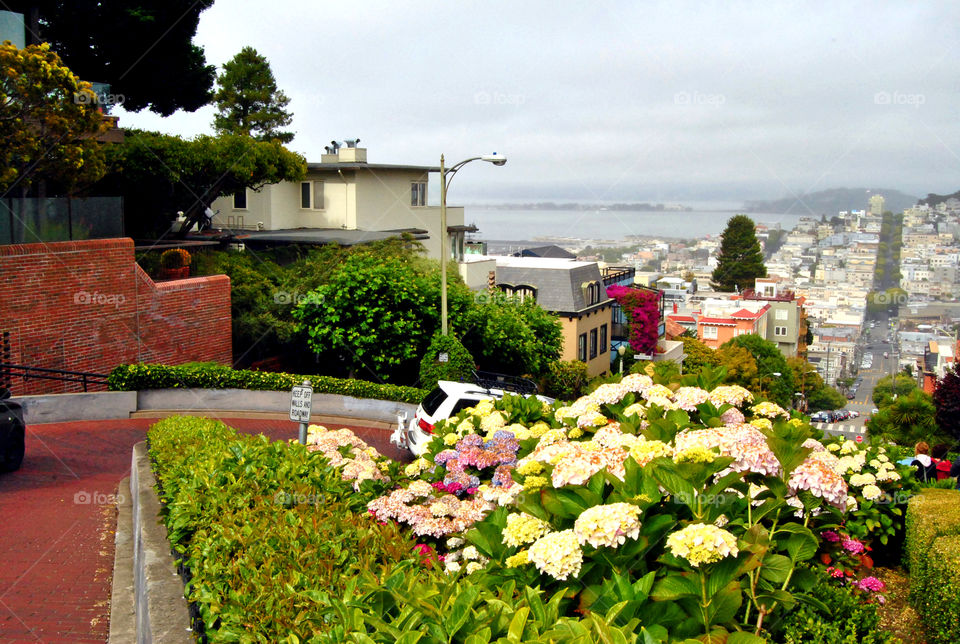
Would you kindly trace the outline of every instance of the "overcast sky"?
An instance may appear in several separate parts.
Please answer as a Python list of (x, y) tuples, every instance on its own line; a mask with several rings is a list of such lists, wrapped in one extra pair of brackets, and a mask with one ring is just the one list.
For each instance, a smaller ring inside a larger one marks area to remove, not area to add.
[[(269, 60), (280, 88), (290, 97), (296, 135), (291, 147), (316, 162), (330, 140), (360, 137), (371, 162), (437, 164), (442, 151), (449, 162), (492, 151), (509, 156), (506, 167), (475, 163), (458, 175), (449, 201), (463, 203), (527, 200), (626, 201), (726, 201), (780, 197), (840, 186), (895, 188), (914, 195), (960, 190), (960, 35), (960, 2), (691, 3), (663, 2), (365, 2), (219, 0), (202, 15), (195, 41), (218, 67), (248, 44)], [(122, 115), (121, 125), (188, 135), (211, 132), (213, 107), (163, 118), (147, 112)]]

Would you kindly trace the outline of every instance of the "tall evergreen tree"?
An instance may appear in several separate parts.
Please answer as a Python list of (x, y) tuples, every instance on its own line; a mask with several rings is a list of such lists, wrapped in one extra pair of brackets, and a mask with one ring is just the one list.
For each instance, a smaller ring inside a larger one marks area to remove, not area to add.
[(767, 276), (762, 248), (756, 236), (754, 221), (745, 215), (736, 215), (728, 221), (727, 226), (722, 234), (717, 266), (712, 274), (712, 284), (715, 289), (721, 291), (733, 291), (753, 287), (755, 278)]
[(933, 397), (936, 408), (936, 421), (941, 431), (952, 435), (955, 439), (960, 440), (960, 377), (956, 365), (945, 373), (944, 377), (937, 382)]
[(215, 116), (213, 126), (219, 134), (234, 134), (251, 136), (259, 140), (289, 143), (294, 137), (294, 133), (280, 130), (292, 122), (292, 115), (285, 110), (290, 100), (277, 87), (269, 62), (252, 47), (246, 46), (232, 60), (224, 64), (222, 73), (217, 78), (218, 87), (214, 96), (218, 112)]

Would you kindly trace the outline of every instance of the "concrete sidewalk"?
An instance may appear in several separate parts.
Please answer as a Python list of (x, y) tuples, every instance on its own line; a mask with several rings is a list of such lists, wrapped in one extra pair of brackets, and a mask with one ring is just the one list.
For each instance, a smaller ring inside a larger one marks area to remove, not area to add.
[[(0, 475), (0, 549), (3, 559), (0, 569), (0, 644), (27, 642), (106, 642), (108, 635), (116, 521), (116, 496), (120, 480), (129, 475), (132, 445), (145, 439), (146, 429), (157, 419), (137, 418), (124, 420), (88, 421), (27, 425), (26, 457), (20, 470)], [(296, 438), (298, 426), (292, 422), (257, 419), (231, 419), (223, 421), (245, 433), (262, 433), (273, 439)], [(329, 423), (331, 430), (345, 425), (386, 455), (396, 458), (404, 455), (388, 444), (388, 430)]]

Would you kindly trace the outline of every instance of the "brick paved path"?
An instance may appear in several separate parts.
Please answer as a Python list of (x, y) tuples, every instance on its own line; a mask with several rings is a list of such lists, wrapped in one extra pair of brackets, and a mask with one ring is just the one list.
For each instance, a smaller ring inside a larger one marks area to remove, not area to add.
[[(129, 474), (132, 446), (145, 438), (145, 431), (156, 419), (87, 421), (27, 426), (26, 455), (21, 470), (0, 476), (0, 644), (47, 642), (65, 643), (106, 642), (109, 630), (109, 606), (112, 577), (116, 512), (113, 504), (119, 481)], [(224, 421), (243, 432), (264, 434), (274, 439), (296, 438), (298, 426), (288, 421), (240, 419)], [(362, 438), (394, 459), (402, 454), (385, 442), (389, 434), (382, 430), (349, 426)]]

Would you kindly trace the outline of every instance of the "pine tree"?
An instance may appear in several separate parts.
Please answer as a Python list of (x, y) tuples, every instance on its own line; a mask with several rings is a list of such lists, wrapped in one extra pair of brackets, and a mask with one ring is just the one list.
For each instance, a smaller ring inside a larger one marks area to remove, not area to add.
[(933, 399), (936, 406), (936, 421), (941, 431), (951, 435), (960, 441), (960, 376), (956, 367), (947, 370), (943, 378), (938, 381), (933, 395)]
[(218, 87), (214, 97), (218, 112), (215, 116), (213, 125), (218, 133), (248, 135), (262, 141), (275, 141), (288, 144), (294, 137), (293, 133), (279, 130), (292, 122), (292, 115), (285, 109), (290, 99), (277, 89), (276, 82), (268, 61), (250, 46), (243, 48), (232, 60), (224, 64), (222, 73), (217, 78)]
[(755, 233), (755, 223), (745, 215), (736, 215), (729, 220), (726, 228), (722, 234), (717, 266), (712, 274), (712, 284), (715, 289), (721, 291), (743, 290), (754, 286), (754, 280), (759, 277), (765, 277), (767, 273), (764, 263), (763, 251)]

